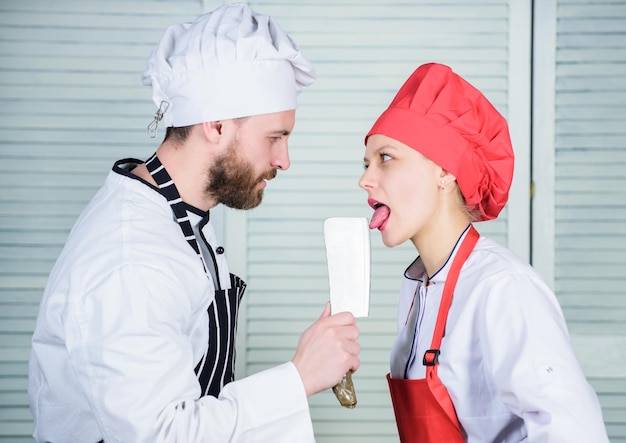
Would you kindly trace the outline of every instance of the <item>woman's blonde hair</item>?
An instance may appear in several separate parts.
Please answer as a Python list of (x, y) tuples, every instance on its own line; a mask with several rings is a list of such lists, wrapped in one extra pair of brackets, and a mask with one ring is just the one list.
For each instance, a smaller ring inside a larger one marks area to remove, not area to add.
[(460, 188), (455, 181), (456, 187), (456, 191), (459, 197), (461, 204), (461, 209), (467, 216), (470, 220), (472, 222), (480, 221), (482, 218), (482, 214), (480, 210), (477, 205), (468, 205), (465, 198), (462, 193)]

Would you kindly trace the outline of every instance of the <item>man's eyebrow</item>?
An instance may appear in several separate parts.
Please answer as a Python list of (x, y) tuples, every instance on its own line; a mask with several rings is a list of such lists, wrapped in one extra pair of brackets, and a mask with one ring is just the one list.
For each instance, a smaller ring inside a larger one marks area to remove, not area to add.
[(270, 134), (273, 135), (289, 136), (290, 135), (290, 131), (286, 130), (274, 130), (276, 131), (271, 131)]

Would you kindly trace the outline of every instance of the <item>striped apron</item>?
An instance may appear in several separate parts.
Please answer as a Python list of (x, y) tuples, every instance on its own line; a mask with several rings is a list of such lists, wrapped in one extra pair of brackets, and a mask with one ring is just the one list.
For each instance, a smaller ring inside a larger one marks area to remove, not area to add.
[[(167, 200), (188, 244), (195, 251), (202, 263), (206, 273), (212, 277), (216, 287), (214, 300), (208, 308), (209, 329), (207, 351), (195, 367), (195, 371), (202, 390), (202, 395), (218, 396), (223, 386), (234, 380), (235, 348), (235, 341), (239, 306), (246, 287), (245, 281), (230, 273), (230, 284), (226, 289), (222, 289), (223, 284), (220, 280), (216, 267), (215, 253), (201, 233), (201, 229), (209, 220), (208, 212), (195, 232), (190, 222), (186, 207), (179, 194), (173, 181), (155, 154), (146, 163), (148, 170)], [(217, 248), (217, 253), (223, 253), (223, 248)], [(206, 269), (212, 264), (213, 268)]]

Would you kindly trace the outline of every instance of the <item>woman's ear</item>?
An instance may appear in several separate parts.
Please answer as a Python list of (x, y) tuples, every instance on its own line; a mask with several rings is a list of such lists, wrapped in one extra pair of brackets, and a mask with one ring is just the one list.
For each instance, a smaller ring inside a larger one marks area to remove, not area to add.
[(456, 178), (453, 174), (442, 168), (440, 174), (439, 187), (443, 190), (445, 189), (446, 185), (447, 185), (455, 181), (456, 181)]

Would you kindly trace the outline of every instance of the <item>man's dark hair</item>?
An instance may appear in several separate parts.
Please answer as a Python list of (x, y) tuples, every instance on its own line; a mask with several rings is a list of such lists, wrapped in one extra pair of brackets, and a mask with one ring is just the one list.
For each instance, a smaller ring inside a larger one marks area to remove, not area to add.
[(192, 126), (186, 126), (182, 127), (166, 127), (166, 133), (164, 138), (164, 142), (168, 140), (175, 144), (181, 144), (185, 142), (189, 135), (191, 131)]

